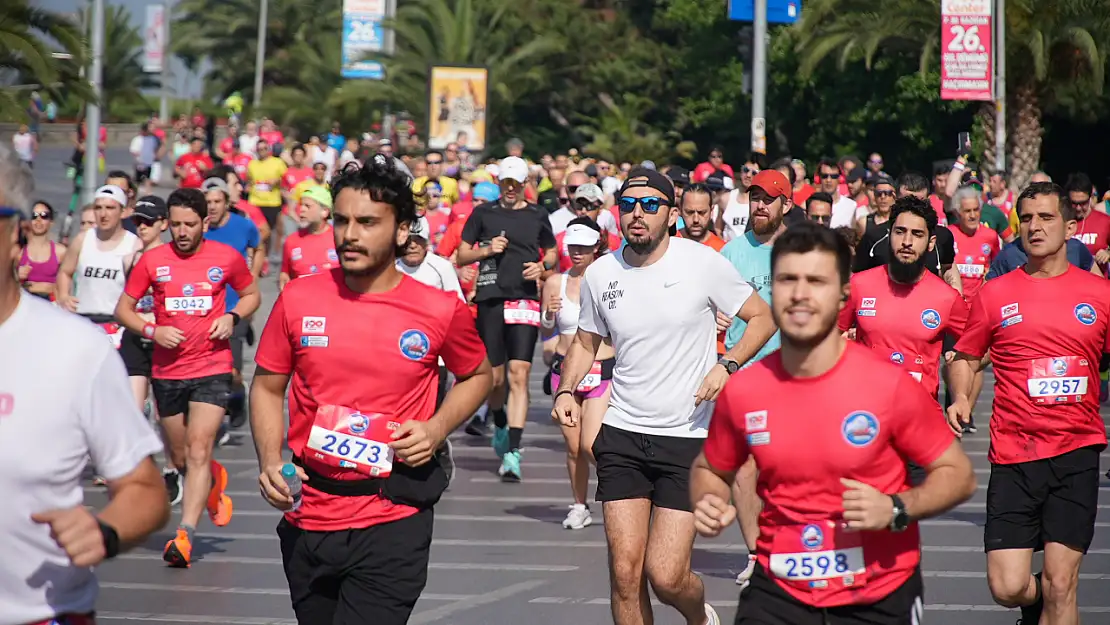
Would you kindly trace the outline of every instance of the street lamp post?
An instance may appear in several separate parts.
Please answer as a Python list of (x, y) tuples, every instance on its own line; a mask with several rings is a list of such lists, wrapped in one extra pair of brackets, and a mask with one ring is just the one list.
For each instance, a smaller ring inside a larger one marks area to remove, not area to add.
[(766, 131), (765, 108), (767, 65), (766, 61), (768, 20), (767, 15), (767, 0), (755, 0), (753, 13), (752, 98), (751, 143), (752, 152), (766, 154)]
[(256, 64), (254, 82), (253, 107), (257, 109), (261, 104), (263, 81), (266, 39), (267, 35), (268, 11), (268, 0), (261, 0), (258, 29), (258, 34)]
[(93, 0), (93, 13), (91, 39), (91, 65), (89, 73), (89, 82), (94, 98), (88, 105), (86, 111), (86, 129), (83, 176), (83, 199), (85, 204), (91, 203), (97, 186), (99, 157), (100, 151), (99, 141), (101, 122), (101, 112), (100, 103), (102, 99), (101, 81), (102, 77), (102, 60), (104, 44), (104, 0)]

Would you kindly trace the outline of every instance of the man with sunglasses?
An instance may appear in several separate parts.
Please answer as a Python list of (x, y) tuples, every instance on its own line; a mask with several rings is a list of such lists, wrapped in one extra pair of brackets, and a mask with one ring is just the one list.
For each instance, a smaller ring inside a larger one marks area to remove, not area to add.
[(426, 168), (426, 175), (415, 178), (412, 186), (414, 193), (422, 193), (427, 181), (438, 182), (441, 188), (442, 198), (448, 207), (458, 201), (459, 194), (457, 181), (453, 178), (443, 175), (444, 161), (444, 154), (438, 150), (428, 150), (425, 155), (424, 161)]
[(548, 218), (553, 234), (557, 236), (565, 231), (570, 221), (577, 217), (576, 212), (572, 204), (579, 188), (590, 183), (589, 177), (584, 171), (576, 170), (566, 176), (566, 182), (563, 188), (565, 195), (565, 202), (563, 196), (560, 196), (560, 208), (550, 213)]
[(834, 201), (832, 196), (828, 193), (823, 191), (817, 191), (809, 195), (806, 201), (806, 215), (808, 220), (829, 227), (832, 219), (832, 209)]
[(1094, 188), (1090, 179), (1085, 173), (1079, 172), (1071, 175), (1065, 184), (1066, 199), (1075, 211), (1077, 224), (1074, 238), (1079, 240), (1088, 248), (1103, 271), (1110, 260), (1110, 216), (1094, 209), (1095, 198), (1092, 192)]
[(752, 181), (757, 174), (765, 168), (763, 154), (751, 152), (739, 170), (739, 177), (734, 178), (735, 188), (729, 191), (727, 198), (723, 203), (723, 207), (716, 216), (715, 230), (726, 242), (743, 235), (746, 231), (750, 216), (749, 191)]
[[(462, 234), (463, 243), (457, 251), (457, 263), (460, 267), (476, 261), (480, 262), (474, 301), (478, 306), (477, 327), (494, 369), (494, 386), (489, 397), (489, 411), (495, 426), (492, 442), (495, 451), (502, 461), (499, 473), (503, 480), (515, 482), (521, 479), (520, 458), (521, 439), (529, 405), (528, 382), (541, 323), (538, 282), (545, 271), (553, 269), (557, 261), (556, 244), (547, 213), (524, 198), (524, 188), (529, 176), (528, 164), (519, 157), (509, 156), (499, 163), (500, 199), (476, 207), (466, 222)], [(504, 410), (508, 395), (508, 411)]]
[[(769, 307), (726, 259), (705, 245), (669, 236), (677, 218), (673, 183), (661, 173), (641, 168), (632, 171), (617, 195), (626, 245), (620, 252), (606, 255), (593, 264), (581, 280), (579, 328), (562, 365), (562, 377), (554, 398), (552, 417), (568, 428), (578, 426), (581, 408), (572, 394), (590, 369), (604, 337), (611, 337), (616, 359), (610, 404), (594, 444), (598, 481), (596, 499), (602, 502), (610, 565), (612, 617), (616, 624), (643, 623), (653, 612), (644, 586), (649, 583), (661, 601), (677, 609), (689, 624), (720, 625), (716, 611), (704, 602), (703, 582), (690, 571), (690, 557), (695, 533), (689, 493), (690, 468), (704, 442), (714, 401), (732, 373), (753, 356), (776, 331)], [(748, 322), (744, 337), (721, 359), (716, 355), (717, 310)]]
[[(575, 193), (572, 205), (575, 217), (587, 217), (594, 221), (608, 237), (606, 244), (606, 249), (616, 249), (620, 244), (619, 230), (612, 213), (602, 210), (604, 203), (604, 196), (602, 191), (596, 184), (588, 183), (578, 187)], [(564, 273), (570, 269), (573, 264), (565, 240), (566, 230), (555, 235), (558, 263), (557, 269), (560, 273)]]
[(710, 151), (707, 160), (697, 165), (691, 178), (694, 183), (704, 183), (710, 175), (717, 171), (722, 170), (730, 177), (736, 177), (731, 166), (723, 161), (723, 152), (721, 148), (714, 146)]

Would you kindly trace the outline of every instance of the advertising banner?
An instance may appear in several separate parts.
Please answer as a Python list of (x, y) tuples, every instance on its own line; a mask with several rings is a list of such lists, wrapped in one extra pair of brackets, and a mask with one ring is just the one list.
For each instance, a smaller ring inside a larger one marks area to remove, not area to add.
[(432, 66), (430, 70), (429, 87), (429, 97), (428, 146), (433, 149), (443, 149), (450, 143), (455, 142), (473, 152), (484, 150), (486, 142), (486, 113), (488, 90), (488, 70), (480, 67)]
[(147, 73), (161, 73), (163, 65), (163, 55), (165, 39), (165, 14), (164, 5), (159, 4), (155, 5), (146, 5), (145, 25), (143, 31), (143, 54), (142, 59), (143, 71)]
[(941, 98), (945, 100), (971, 100), (988, 101), (993, 99), (993, 25), (991, 0), (942, 0), (941, 57)]
[(369, 54), (382, 51), (385, 46), (385, 33), (382, 23), (387, 15), (387, 0), (343, 0), (342, 56), (342, 77), (347, 78), (380, 80), (385, 76), (381, 63), (364, 60)]

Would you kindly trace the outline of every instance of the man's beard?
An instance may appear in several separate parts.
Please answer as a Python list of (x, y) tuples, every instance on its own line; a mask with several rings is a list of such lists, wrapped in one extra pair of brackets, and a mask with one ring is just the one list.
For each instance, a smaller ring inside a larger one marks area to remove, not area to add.
[(645, 241), (634, 242), (630, 236), (626, 233), (625, 234), (627, 245), (636, 255), (645, 256), (655, 251), (662, 241), (663, 235), (663, 231), (657, 234), (652, 232), (644, 221), (643, 226), (648, 230), (647, 237)]
[[(831, 315), (828, 319), (824, 319), (818, 332), (808, 337), (796, 337), (780, 330), (780, 337), (782, 346), (799, 351), (807, 351), (811, 350), (827, 339), (832, 332), (836, 331), (837, 323), (837, 315)], [(776, 324), (780, 321), (775, 318)]]
[[(759, 219), (753, 219), (752, 224), (752, 230), (758, 235), (766, 235), (771, 234), (778, 230), (782, 223), (783, 219), (780, 213), (776, 219), (774, 216), (769, 217), (766, 221)], [(761, 223), (765, 225), (760, 226)]]
[(895, 282), (906, 284), (911, 284), (917, 281), (925, 270), (926, 258), (924, 253), (919, 256), (915, 261), (908, 263), (902, 261), (897, 255), (893, 253), (888, 263), (888, 268), (890, 276)]

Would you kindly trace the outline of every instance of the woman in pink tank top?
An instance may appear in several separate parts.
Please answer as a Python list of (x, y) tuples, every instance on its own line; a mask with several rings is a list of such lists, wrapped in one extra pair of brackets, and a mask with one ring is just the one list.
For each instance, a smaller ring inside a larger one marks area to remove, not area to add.
[(45, 299), (50, 299), (60, 264), (60, 259), (65, 255), (66, 247), (56, 243), (50, 239), (50, 231), (54, 222), (54, 209), (45, 201), (38, 201), (34, 205), (29, 229), (27, 231), (28, 241), (23, 250), (19, 265), (19, 277), (24, 287), (28, 292)]

